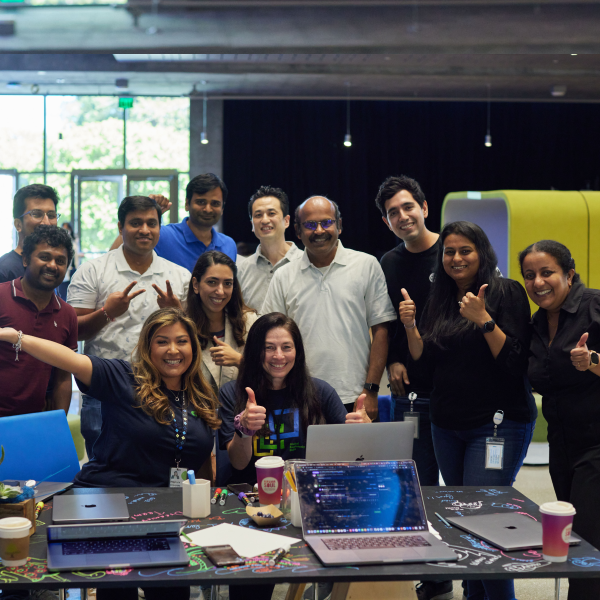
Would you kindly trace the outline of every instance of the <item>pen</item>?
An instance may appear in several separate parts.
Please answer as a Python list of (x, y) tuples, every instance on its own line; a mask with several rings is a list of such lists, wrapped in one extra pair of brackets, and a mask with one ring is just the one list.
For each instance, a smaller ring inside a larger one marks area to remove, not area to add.
[(242, 491), (238, 496), (238, 497), (241, 501), (247, 505), (251, 505), (246, 495)]
[(290, 471), (285, 472), (285, 476), (289, 483), (292, 490), (292, 491), (297, 492), (297, 488)]
[(280, 562), (285, 556), (288, 552), (290, 547), (286, 548), (281, 547), (283, 548), (278, 549), (274, 556), (271, 557), (268, 562), (269, 566), (274, 566)]
[(228, 492), (226, 489), (222, 491), (221, 494), (219, 502), (220, 505), (223, 506), (227, 503), (226, 502), (228, 496)]
[(184, 532), (182, 530), (181, 534), (185, 539), (191, 543), (193, 543), (193, 542), (189, 536)]
[(196, 484), (195, 473), (193, 470), (188, 470), (187, 473), (188, 479), (190, 484), (192, 485)]
[(218, 498), (221, 493), (221, 488), (217, 488), (213, 497), (211, 500), (212, 505), (213, 504), (216, 504)]
[(40, 513), (44, 506), (44, 503), (40, 501), (36, 504), (35, 515), (35, 519), (37, 519)]
[(435, 512), (435, 514), (438, 518), (438, 519), (442, 521), (446, 526), (451, 528), (452, 526), (446, 519), (442, 517), (439, 513)]

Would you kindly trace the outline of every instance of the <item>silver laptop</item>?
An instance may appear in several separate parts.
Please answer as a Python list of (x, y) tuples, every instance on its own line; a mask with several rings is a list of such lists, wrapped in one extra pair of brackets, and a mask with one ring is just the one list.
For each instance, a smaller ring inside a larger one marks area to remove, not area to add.
[[(446, 519), (457, 527), (475, 535), (494, 546), (506, 551), (512, 551), (542, 547), (542, 527), (541, 522), (521, 514), (512, 512), (460, 517), (451, 517)], [(571, 545), (579, 544), (581, 540), (572, 533), (570, 541)]]
[(187, 520), (168, 520), (122, 523), (75, 525), (52, 525), (47, 527), (47, 538), (48, 546), (47, 559), (48, 569), (54, 571), (85, 569), (112, 569), (169, 566), (185, 566), (189, 564), (189, 558), (179, 536), (180, 532), (186, 524)]
[(129, 512), (124, 493), (119, 493), (113, 494), (81, 494), (56, 496), (53, 501), (52, 510), (53, 510), (52, 519), (53, 523), (58, 524), (93, 523), (124, 521), (129, 521)]
[(374, 460), (391, 460), (412, 459), (414, 432), (414, 425), (411, 421), (404, 422), (369, 423), (318, 425), (312, 425), (308, 427), (306, 442), (306, 461), (351, 461)]
[(304, 539), (325, 565), (338, 565), (446, 561), (454, 561), (459, 558), (450, 548), (429, 532), (423, 500), (414, 460), (393, 461), (296, 463), (295, 470), (300, 503)]

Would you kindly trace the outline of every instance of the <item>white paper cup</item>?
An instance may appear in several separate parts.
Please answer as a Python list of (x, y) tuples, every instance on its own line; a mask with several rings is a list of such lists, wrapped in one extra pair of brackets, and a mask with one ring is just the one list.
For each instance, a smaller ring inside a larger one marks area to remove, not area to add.
[(29, 531), (32, 525), (28, 518), (20, 517), (7, 517), (0, 520), (0, 557), (4, 566), (11, 567), (21, 566), (27, 563), (29, 552)]

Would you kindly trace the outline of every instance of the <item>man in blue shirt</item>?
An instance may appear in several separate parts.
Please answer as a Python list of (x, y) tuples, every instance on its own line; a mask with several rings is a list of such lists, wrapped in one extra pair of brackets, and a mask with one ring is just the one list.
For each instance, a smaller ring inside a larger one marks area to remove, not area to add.
[(214, 226), (222, 217), (224, 205), (227, 197), (227, 189), (225, 183), (216, 175), (212, 173), (195, 176), (187, 185), (185, 210), (189, 212), (189, 216), (185, 217), (180, 223), (162, 225), (160, 232), (160, 238), (155, 250), (158, 255), (185, 268), (192, 272), (200, 255), (209, 250), (215, 250), (225, 253), (235, 262), (237, 256), (236, 245), (233, 239), (217, 231)]

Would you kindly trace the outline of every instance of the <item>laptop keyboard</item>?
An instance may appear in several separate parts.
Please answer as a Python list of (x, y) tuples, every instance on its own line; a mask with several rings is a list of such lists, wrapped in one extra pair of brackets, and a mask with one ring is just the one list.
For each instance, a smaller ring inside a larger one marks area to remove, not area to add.
[(170, 549), (168, 541), (164, 539), (156, 538), (150, 538), (146, 539), (126, 539), (104, 540), (69, 542), (62, 542), (62, 551), (63, 555), (98, 554), (124, 552), (161, 551)]
[(423, 547), (432, 546), (422, 536), (417, 535), (413, 536), (369, 536), (332, 538), (322, 539), (323, 542), (329, 550), (379, 549), (394, 548), (417, 547)]

